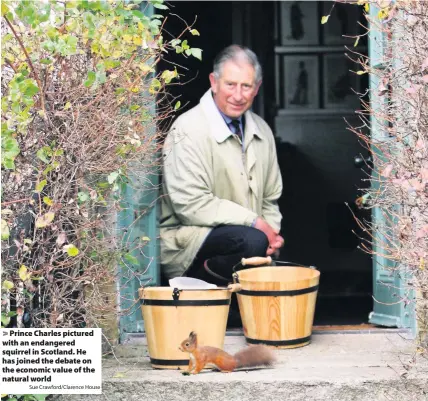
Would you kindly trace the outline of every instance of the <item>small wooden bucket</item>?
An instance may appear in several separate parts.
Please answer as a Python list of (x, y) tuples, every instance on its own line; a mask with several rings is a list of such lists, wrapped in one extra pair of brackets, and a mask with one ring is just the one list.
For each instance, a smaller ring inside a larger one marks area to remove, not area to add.
[(231, 296), (231, 292), (225, 288), (208, 290), (180, 290), (169, 287), (148, 287), (139, 289), (142, 311), (151, 363), (153, 368), (164, 369), (186, 369), (189, 364), (189, 355), (179, 350), (180, 343), (187, 337), (192, 330), (198, 334), (198, 344), (203, 345), (209, 345), (219, 348), (223, 348)]
[[(243, 324), (244, 334), (248, 343), (253, 344), (261, 343), (270, 346), (282, 348), (292, 348), (304, 346), (310, 343), (317, 295), (320, 276), (320, 272), (314, 268), (293, 265), (291, 266), (271, 266), (251, 268), (234, 273), (234, 281), (239, 284), (241, 289), (237, 293), (238, 303)], [(271, 257), (267, 258), (251, 258), (242, 260), (242, 265), (259, 265), (263, 263), (271, 264)]]

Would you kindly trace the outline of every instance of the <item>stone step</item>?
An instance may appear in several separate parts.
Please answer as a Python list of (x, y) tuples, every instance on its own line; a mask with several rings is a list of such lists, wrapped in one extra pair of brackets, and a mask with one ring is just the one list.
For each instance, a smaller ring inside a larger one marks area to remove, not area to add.
[[(305, 347), (285, 350), (276, 350), (278, 361), (274, 367), (239, 371), (228, 374), (206, 370), (197, 375), (184, 376), (178, 370), (155, 370), (151, 368), (144, 337), (118, 348), (116, 358), (110, 357), (103, 360), (103, 395), (68, 395), (56, 396), (54, 400), (69, 401), (97, 400), (116, 401), (170, 400), (201, 401), (238, 400), (325, 401), (329, 400), (342, 401), (428, 401), (428, 361), (422, 358), (410, 371), (407, 365), (415, 355), (413, 341), (404, 333), (390, 330), (382, 333), (344, 333), (314, 334), (311, 345)], [(225, 351), (233, 353), (246, 346), (244, 337), (240, 335), (226, 336), (225, 343)]]

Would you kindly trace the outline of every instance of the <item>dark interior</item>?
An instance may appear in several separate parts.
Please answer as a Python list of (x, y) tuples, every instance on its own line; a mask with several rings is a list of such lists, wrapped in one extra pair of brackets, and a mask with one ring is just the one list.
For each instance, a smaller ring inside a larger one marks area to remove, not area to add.
[[(362, 219), (369, 219), (371, 215), (356, 208), (354, 203), (363, 184), (356, 177), (364, 178), (364, 173), (354, 173), (350, 179), (354, 180), (355, 196), (341, 196), (341, 187), (328, 172), (328, 168), (322, 168), (313, 161), (317, 159), (317, 147), (301, 147), (279, 138), (277, 144), (278, 158), (284, 182), (284, 191), (279, 203), (283, 216), (282, 231), (285, 241), (279, 260), (294, 261), (301, 264), (314, 265), (321, 271), (321, 276), (314, 325), (358, 325), (368, 322), (368, 316), (373, 307), (371, 258), (357, 248), (363, 233), (356, 223), (351, 211)], [(168, 3), (174, 12), (190, 24), (198, 17), (193, 27), (200, 32), (200, 36), (187, 35), (191, 47), (203, 48), (203, 62), (193, 58), (184, 59), (182, 55), (169, 55), (169, 59), (188, 69), (179, 68), (179, 72), (185, 75), (180, 79), (183, 84), (171, 88), (171, 93), (180, 97), (182, 106), (177, 115), (196, 105), (209, 86), (208, 76), (212, 69), (212, 62), (216, 54), (227, 45), (234, 43), (248, 45), (259, 55), (264, 72), (263, 91), (263, 103), (255, 102), (253, 111), (262, 114), (277, 136), (275, 124), (276, 106), (272, 99), (275, 88), (274, 59), (274, 34), (275, 2), (194, 2), (181, 1)], [(364, 153), (355, 139), (355, 148), (342, 150), (335, 145), (339, 153), (346, 153), (346, 158), (329, 161), (338, 169), (353, 168), (353, 154)], [(184, 23), (178, 18), (169, 16), (165, 29), (175, 34), (184, 30)], [(235, 39), (237, 29), (243, 31), (240, 41)], [(161, 68), (172, 68), (166, 62)], [(247, 43), (242, 38), (250, 38), (251, 43)]]

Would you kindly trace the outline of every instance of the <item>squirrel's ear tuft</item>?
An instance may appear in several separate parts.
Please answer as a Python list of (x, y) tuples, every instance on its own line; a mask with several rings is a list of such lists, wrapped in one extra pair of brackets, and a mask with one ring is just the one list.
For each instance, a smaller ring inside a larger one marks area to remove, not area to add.
[(189, 336), (190, 341), (196, 341), (197, 336), (195, 332), (193, 331), (192, 331)]

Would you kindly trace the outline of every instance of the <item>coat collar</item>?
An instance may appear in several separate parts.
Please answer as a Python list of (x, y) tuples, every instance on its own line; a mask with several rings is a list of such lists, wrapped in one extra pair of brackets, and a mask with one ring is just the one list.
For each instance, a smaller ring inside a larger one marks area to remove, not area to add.
[[(210, 122), (211, 133), (218, 143), (224, 142), (232, 133), (226, 123), (219, 111), (214, 101), (211, 90), (210, 88), (203, 96), (200, 101), (200, 104), (204, 113)], [(257, 136), (258, 138), (263, 139), (263, 134), (255, 122), (251, 112), (247, 111), (245, 114), (245, 131), (244, 135), (246, 139), (246, 143), (250, 142), (253, 136)]]

